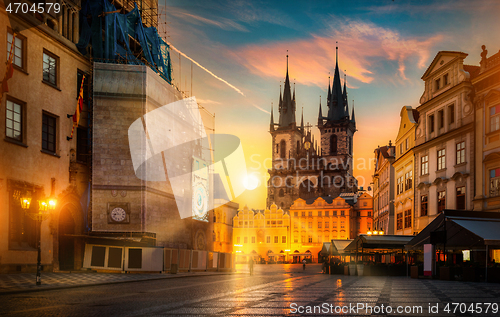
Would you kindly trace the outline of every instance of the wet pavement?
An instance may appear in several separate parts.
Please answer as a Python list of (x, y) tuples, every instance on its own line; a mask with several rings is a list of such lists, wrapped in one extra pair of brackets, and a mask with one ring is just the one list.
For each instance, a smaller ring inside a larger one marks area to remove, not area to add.
[(17, 316), (226, 316), (281, 316), (285, 315), (316, 316), (334, 316), (338, 315), (361, 316), (371, 315), (384, 316), (499, 316), (500, 284), (412, 279), (405, 277), (364, 277), (320, 274), (320, 265), (308, 265), (306, 271), (302, 271), (302, 265), (255, 265), (255, 274), (250, 276), (245, 266), (237, 266), (238, 272), (230, 275), (202, 276), (142, 281), (57, 290), (49, 290), (32, 293), (5, 295), (0, 295), (0, 315)]

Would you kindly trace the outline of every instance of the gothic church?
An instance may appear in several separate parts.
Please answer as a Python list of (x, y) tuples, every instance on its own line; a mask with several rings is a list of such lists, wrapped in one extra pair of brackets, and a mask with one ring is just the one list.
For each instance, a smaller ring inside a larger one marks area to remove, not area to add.
[(274, 203), (284, 210), (288, 210), (297, 198), (308, 199), (323, 196), (337, 197), (342, 193), (357, 193), (357, 182), (353, 175), (353, 136), (356, 131), (354, 109), (350, 116), (345, 81), (342, 89), (338, 64), (338, 47), (337, 58), (332, 86), (329, 78), (327, 101), (327, 115), (323, 116), (321, 101), (319, 106), (318, 127), (321, 136), (319, 146), (311, 132), (310, 126), (304, 127), (303, 114), (299, 126), (296, 122), (296, 111), (295, 88), (292, 96), (288, 70), (288, 54), (286, 75), (283, 93), (280, 87), (279, 112), (278, 124), (274, 122), (273, 108), (271, 112), (270, 133), (272, 137), (272, 168), (269, 172), (270, 176), (268, 183), (267, 207)]

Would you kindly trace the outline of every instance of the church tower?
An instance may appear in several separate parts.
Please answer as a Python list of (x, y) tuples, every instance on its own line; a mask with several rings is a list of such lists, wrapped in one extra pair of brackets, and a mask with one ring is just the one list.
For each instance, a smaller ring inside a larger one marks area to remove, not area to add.
[(268, 184), (268, 192), (267, 205), (269, 206), (274, 203), (281, 208), (288, 208), (291, 204), (291, 197), (296, 195), (293, 183), (293, 178), (286, 172), (291, 170), (299, 160), (303, 147), (304, 131), (303, 116), (300, 127), (296, 123), (296, 111), (295, 88), (292, 95), (288, 69), (288, 54), (287, 57), (287, 67), (283, 93), (280, 86), (280, 92), (278, 112), (279, 116), (278, 123), (274, 122), (274, 112), (271, 108), (271, 113), (270, 132), (272, 136), (272, 170), (276, 172), (270, 180), (273, 184)]
[[(326, 160), (329, 170), (333, 169), (341, 173), (342, 179), (337, 177), (333, 182), (337, 187), (340, 186), (342, 192), (352, 192), (356, 186), (356, 182), (353, 176), (353, 137), (356, 130), (356, 125), (353, 106), (352, 115), (349, 114), (349, 110), (345, 76), (344, 80), (343, 90), (342, 88), (338, 63), (338, 47), (336, 47), (337, 52), (334, 76), (331, 88), (329, 78), (327, 101), (327, 116), (323, 118), (321, 104), (320, 105), (318, 120), (318, 127), (320, 131), (321, 139), (321, 157)], [(326, 190), (325, 194), (332, 194), (338, 190)]]

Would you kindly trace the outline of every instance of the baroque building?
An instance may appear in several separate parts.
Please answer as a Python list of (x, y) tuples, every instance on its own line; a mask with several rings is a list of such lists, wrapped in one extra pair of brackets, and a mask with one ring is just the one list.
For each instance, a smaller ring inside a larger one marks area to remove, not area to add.
[(417, 231), (414, 230), (415, 219), (414, 206), (414, 186), (415, 162), (413, 149), (415, 145), (415, 130), (419, 119), (419, 115), (418, 111), (409, 106), (405, 106), (401, 109), (400, 116), (400, 125), (397, 137), (395, 150), (396, 156), (393, 166), (395, 173), (395, 182), (393, 182), (394, 189), (393, 192), (394, 197), (395, 221), (393, 230), (395, 234), (402, 235), (409, 235), (416, 234)]
[(475, 108), (475, 166), (476, 172), (475, 177), (474, 210), (492, 211), (500, 209), (500, 51), (488, 58), (486, 48), (484, 45), (482, 48), (480, 67), (477, 68), (472, 80), (475, 90), (474, 104)]
[(419, 114), (418, 124), (415, 129), (415, 146), (413, 150), (415, 162), (415, 206), (415, 223), (414, 232), (419, 232), (424, 228), (444, 209), (472, 210), (472, 205), (474, 180), (474, 111), (470, 95), (473, 91), (471, 80), (471, 72), (475, 71), (478, 66), (469, 66), (462, 63), (468, 54), (462, 52), (446, 51), (440, 51), (436, 56), (422, 77), (426, 85), (417, 110)]
[(354, 109), (349, 113), (346, 84), (342, 87), (337, 60), (332, 86), (329, 81), (327, 100), (327, 115), (323, 116), (321, 101), (319, 106), (318, 127), (320, 134), (320, 142), (314, 139), (310, 126), (304, 126), (303, 115), (299, 126), (296, 121), (296, 100), (295, 89), (292, 95), (288, 71), (288, 55), (287, 57), (287, 68), (283, 93), (280, 89), (279, 107), (278, 112), (279, 116), (277, 124), (274, 120), (274, 114), (271, 108), (270, 133), (272, 137), (272, 167), (269, 171), (270, 177), (268, 182), (267, 205), (269, 206), (274, 203), (284, 210), (288, 210), (297, 198), (306, 199), (323, 196), (337, 197), (341, 193), (355, 193), (357, 189), (357, 182), (353, 175), (353, 136), (356, 131)]
[(373, 178), (374, 210), (374, 227), (368, 229), (378, 230), (382, 230), (387, 234), (394, 234), (394, 183), (391, 181), (394, 176), (394, 169), (392, 164), (395, 158), (395, 148), (390, 141), (388, 146), (378, 147), (375, 151), (375, 166)]

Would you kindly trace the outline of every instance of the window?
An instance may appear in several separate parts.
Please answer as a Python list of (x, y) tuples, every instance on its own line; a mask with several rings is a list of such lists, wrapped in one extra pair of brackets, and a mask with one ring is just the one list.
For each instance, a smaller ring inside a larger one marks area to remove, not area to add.
[(257, 237), (253, 236), (251, 238), (251, 243), (255, 244), (256, 242), (256, 238)]
[(6, 137), (17, 141), (22, 142), (24, 137), (23, 132), (24, 123), (23, 125), (24, 112), (24, 104), (7, 99), (6, 102)]
[(445, 149), (440, 149), (442, 150), (438, 150), (438, 163), (437, 161), (438, 170), (442, 170), (442, 169), (446, 168), (446, 164)]
[(301, 228), (304, 229), (305, 229), (305, 222), (301, 222)]
[(286, 236), (282, 236), (282, 243), (285, 244), (286, 242)]
[(454, 105), (450, 105), (449, 107), (448, 105), (449, 119), (449, 124), (453, 124), (455, 120), (455, 109)]
[(248, 221), (246, 221), (244, 222), (245, 226), (248, 226)]
[(398, 195), (404, 192), (404, 181), (403, 176), (402, 176), (397, 179), (397, 193)]
[(250, 221), (249, 224), (252, 228), (253, 226), (253, 221)]
[(409, 139), (408, 137), (405, 141), (405, 150), (408, 150), (409, 148)]
[[(12, 50), (13, 54), (13, 65), (18, 67), (23, 70), (25, 70), (25, 52), (26, 44), (25, 46), (26, 38), (20, 34), (16, 34), (16, 37), (14, 41), (14, 46)], [(13, 37), (13, 33), (9, 30), (7, 33), (7, 52), (6, 57), (8, 60), (11, 50), (12, 43)]]
[(370, 210), (367, 214), (368, 217), (371, 217), (372, 216), (372, 212)]
[(294, 212), (294, 216), (297, 217), (298, 217), (298, 212)]
[(303, 217), (305, 217), (305, 212), (302, 212), (301, 215)]
[(444, 127), (444, 110), (439, 110), (438, 113), (438, 121), (439, 127), (440, 129)]
[(274, 236), (274, 243), (279, 243), (279, 237), (278, 236)]
[(284, 190), (282, 189), (280, 189), (278, 195), (280, 197), (284, 197)]
[(405, 190), (408, 190), (412, 188), (412, 171), (408, 171), (405, 175)]
[(428, 174), (428, 155), (421, 157), (421, 175), (425, 175)]
[(341, 226), (339, 227), (344, 228), (345, 227), (344, 223), (346, 222), (342, 221), (341, 222)]
[(329, 211), (325, 211), (325, 217), (329, 217)]
[(239, 244), (241, 240), (240, 241), (240, 237), (237, 237), (237, 244)]
[(421, 210), (420, 215), (423, 216), (427, 216), (428, 212), (428, 200), (427, 195), (422, 195), (420, 200)]
[(500, 130), (500, 105), (497, 105), (490, 108), (490, 132)]
[(500, 168), (496, 168), (498, 169), (494, 169), (490, 170), (490, 197), (499, 196), (500, 194)]
[(56, 56), (46, 51), (44, 51), (43, 56), (43, 81), (50, 84), (54, 86), (57, 86), (57, 74), (58, 68), (57, 70), (58, 59)]
[(239, 226), (243, 226), (243, 221), (239, 221)]
[(456, 144), (456, 162), (457, 166), (459, 164), (465, 163), (465, 141), (463, 141)]
[(443, 77), (443, 87), (447, 85), (448, 83), (448, 74), (445, 74)]
[(308, 228), (312, 228), (312, 222), (309, 222), (308, 224)]
[(276, 221), (271, 221), (271, 225), (275, 226), (276, 225)]
[(436, 79), (435, 82), (435, 90), (439, 90), (440, 88), (440, 81), (441, 81), (440, 79)]
[(318, 211), (318, 217), (322, 217), (322, 211)]
[(278, 225), (282, 225), (282, 221), (280, 219), (278, 222)]
[(429, 133), (433, 133), (435, 128), (435, 124), (434, 115), (430, 115), (429, 118)]
[(297, 229), (298, 227), (298, 223), (296, 222), (294, 222), (294, 229)]
[(244, 237), (244, 243), (247, 244), (248, 242), (248, 237)]
[(404, 213), (404, 228), (411, 228), (411, 210), (406, 210)]
[(443, 211), (446, 207), (446, 198), (445, 191), (441, 191), (439, 192), (438, 193), (438, 213)]
[(341, 216), (345, 216), (345, 211), (343, 210), (341, 210)]
[(267, 221), (267, 225), (269, 226), (270, 225), (270, 221)]
[[(13, 188), (8, 191), (9, 203), (9, 230), (8, 234), (9, 240), (9, 249), (13, 249), (34, 250), (36, 247), (36, 222), (29, 217), (22, 209), (18, 199), (14, 198), (14, 191), (19, 191), (24, 190), (21, 188)], [(32, 202), (29, 212), (33, 212), (38, 209), (38, 204), (33, 204)]]
[(308, 235), (308, 243), (312, 243), (313, 242), (312, 235)]
[(460, 210), (464, 210), (466, 209), (465, 202), (465, 186), (461, 186), (463, 187), (457, 187), (456, 190), (456, 209)]
[(403, 213), (398, 213), (397, 216), (397, 230), (402, 230), (403, 228)]
[(333, 228), (337, 228), (337, 223), (335, 222), (332, 223)]
[(46, 113), (43, 113), (42, 118), (42, 149), (49, 152), (54, 153), (56, 152), (56, 118)]
[(309, 217), (312, 217), (313, 216), (313, 212), (311, 211), (309, 211), (308, 214)]
[(269, 243), (267, 244), (271, 243), (271, 237), (270, 236), (266, 236), (266, 243)]
[(298, 236), (294, 236), (294, 243), (298, 243)]
[(325, 228), (329, 228), (329, 222), (325, 222)]
[(306, 243), (306, 240), (305, 235), (302, 235), (301, 238), (301, 243)]
[(400, 154), (403, 154), (403, 143), (400, 143), (400, 147), (399, 145), (400, 149)]
[(337, 216), (337, 211), (335, 210), (333, 211), (332, 212), (332, 216)]
[(322, 222), (318, 222), (318, 228), (322, 228)]
[(330, 137), (330, 153), (331, 155), (335, 155), (337, 152), (337, 136), (333, 134)]

